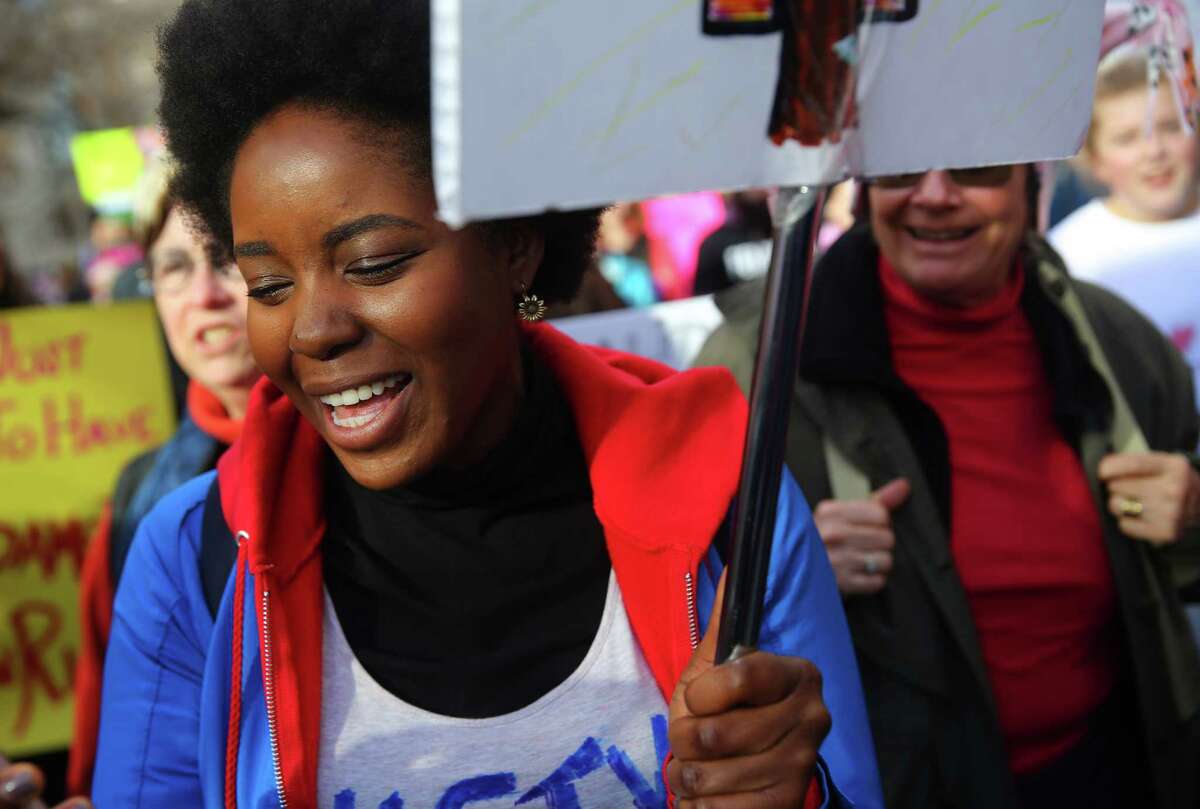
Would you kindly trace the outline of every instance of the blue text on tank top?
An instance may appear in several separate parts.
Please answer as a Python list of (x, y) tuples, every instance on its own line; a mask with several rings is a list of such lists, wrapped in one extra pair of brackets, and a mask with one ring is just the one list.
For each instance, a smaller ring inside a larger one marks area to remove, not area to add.
[[(476, 802), (512, 797), (512, 806), (544, 806), (556, 809), (591, 809), (581, 806), (574, 784), (605, 768), (609, 768), (629, 791), (634, 809), (663, 809), (666, 805), (665, 789), (660, 774), (668, 749), (668, 730), (666, 716), (657, 713), (650, 721), (660, 771), (648, 775), (640, 771), (625, 752), (615, 745), (605, 747), (593, 737), (587, 737), (575, 752), (566, 758), (558, 768), (535, 785), (523, 790), (512, 772), (488, 773), (466, 778), (448, 786), (434, 807), (407, 806), (398, 789), (378, 805), (377, 809), (463, 809)], [(348, 787), (337, 792), (332, 809), (376, 809), (358, 806), (353, 788)]]

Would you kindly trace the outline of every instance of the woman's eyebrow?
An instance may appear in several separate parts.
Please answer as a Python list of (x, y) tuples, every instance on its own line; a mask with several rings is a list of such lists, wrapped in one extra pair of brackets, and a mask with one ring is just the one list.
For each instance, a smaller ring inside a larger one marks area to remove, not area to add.
[(367, 215), (335, 227), (326, 233), (322, 239), (322, 246), (328, 250), (349, 239), (366, 232), (385, 227), (402, 227), (408, 229), (422, 229), (422, 226), (414, 221), (388, 214), (379, 213)]
[(249, 257), (257, 257), (274, 255), (274, 251), (270, 244), (264, 241), (253, 241), (238, 244), (234, 246), (234, 254), (236, 258)]
[(187, 251), (178, 247), (171, 247), (159, 250), (151, 250), (148, 256), (152, 263), (162, 263), (168, 260), (188, 260), (190, 257)]
[[(322, 245), (326, 250), (331, 249), (341, 243), (365, 232), (386, 227), (400, 227), (417, 230), (423, 229), (419, 223), (400, 217), (388, 214), (377, 213), (364, 216), (337, 226), (326, 232), (322, 238)], [(234, 254), (237, 258), (270, 256), (275, 254), (273, 247), (267, 241), (251, 241), (237, 244), (234, 248)]]

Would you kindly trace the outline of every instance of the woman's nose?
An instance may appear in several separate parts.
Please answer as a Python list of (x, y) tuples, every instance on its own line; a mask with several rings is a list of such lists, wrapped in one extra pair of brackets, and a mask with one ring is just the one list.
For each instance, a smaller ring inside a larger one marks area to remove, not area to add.
[(202, 262), (193, 271), (189, 280), (187, 292), (193, 303), (204, 308), (222, 308), (234, 301), (234, 297), (218, 271), (209, 262)]
[(1163, 134), (1153, 127), (1145, 136), (1144, 141), (1144, 149), (1147, 156), (1151, 158), (1159, 158), (1166, 155), (1166, 139)]
[(959, 190), (947, 171), (941, 170), (934, 170), (925, 173), (913, 191), (910, 202), (914, 204), (938, 207), (952, 206), (957, 203)]
[(299, 294), (289, 344), (290, 352), (318, 360), (332, 360), (361, 341), (363, 334), (360, 324), (350, 311), (339, 302), (336, 293), (317, 287), (313, 287)]

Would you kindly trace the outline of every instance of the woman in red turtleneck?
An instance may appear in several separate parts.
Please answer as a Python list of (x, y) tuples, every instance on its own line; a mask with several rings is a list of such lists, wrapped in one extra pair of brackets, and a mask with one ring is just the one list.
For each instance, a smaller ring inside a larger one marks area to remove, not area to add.
[(177, 431), (165, 445), (132, 461), (121, 474), (113, 496), (89, 544), (81, 577), (82, 637), (75, 679), (75, 724), (68, 773), (68, 787), (71, 794), (87, 794), (90, 790), (96, 747), (104, 656), (110, 631), (114, 593), (136, 526), (157, 500), (192, 477), (212, 468), (221, 452), (237, 438), (253, 384), (259, 377), (246, 337), (247, 285), (231, 260), (222, 260), (214, 246), (198, 239), (165, 192), (164, 181), (151, 194), (141, 224), (154, 298), (170, 351), (188, 377), (187, 411)]
[[(844, 599), (856, 646), (888, 808), (1034, 809), (1071, 806), (1191, 809), (1200, 804), (1200, 664), (1174, 586), (1171, 554), (1200, 543), (1200, 477), (1187, 454), (1196, 446), (1198, 426), (1189, 372), (1174, 348), (1125, 302), (1071, 277), (1032, 226), (1037, 176), (1026, 166), (1000, 166), (879, 178), (868, 189), (869, 220), (835, 243), (817, 268), (788, 443), (788, 464), (809, 497)], [(752, 286), (719, 302), (729, 322), (708, 342), (699, 364), (728, 364), (748, 386), (756, 331), (747, 327), (763, 291)]]
[[(1062, 805), (1064, 792), (1086, 796), (1088, 772), (1105, 784), (1107, 765), (1119, 767), (1140, 782), (1147, 777), (1139, 762), (1108, 758), (1089, 738), (1123, 677), (1117, 586), (1103, 539), (1103, 515), (1093, 498), (1083, 459), (1055, 416), (1055, 393), (1029, 313), (1020, 303), (1030, 279), (1019, 252), (1030, 218), (1026, 167), (997, 168), (885, 178), (869, 188), (872, 231), (879, 245), (878, 276), (894, 374), (934, 414), (944, 433), (947, 458), (949, 552), (969, 608), (1008, 761), (1022, 806)], [(1183, 456), (1160, 453), (1109, 454), (1095, 470), (1112, 495), (1109, 510), (1132, 541), (1171, 542), (1197, 521), (1200, 477)], [(895, 558), (889, 507), (900, 502), (825, 500), (816, 516), (846, 595), (877, 593), (885, 587)]]

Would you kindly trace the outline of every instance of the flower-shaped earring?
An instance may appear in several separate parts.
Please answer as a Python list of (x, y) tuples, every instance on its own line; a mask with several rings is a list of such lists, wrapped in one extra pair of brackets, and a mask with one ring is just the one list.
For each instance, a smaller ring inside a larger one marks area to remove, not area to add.
[(522, 298), (517, 305), (517, 311), (520, 318), (525, 321), (530, 322), (536, 322), (542, 320), (546, 314), (547, 308), (546, 302), (542, 298), (528, 293), (526, 285), (522, 282), (521, 287)]

